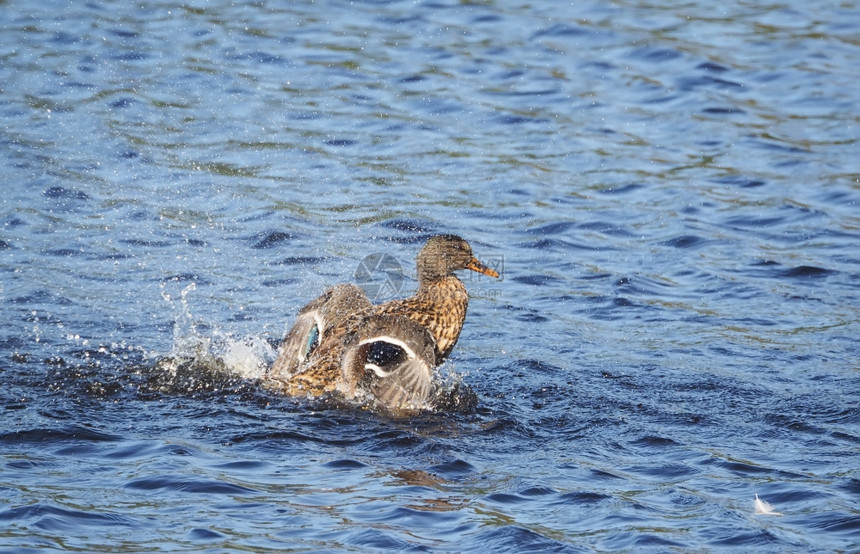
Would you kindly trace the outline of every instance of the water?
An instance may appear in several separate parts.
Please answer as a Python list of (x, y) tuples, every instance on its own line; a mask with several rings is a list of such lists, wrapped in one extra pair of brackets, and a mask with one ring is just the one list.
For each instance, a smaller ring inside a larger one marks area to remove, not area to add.
[[(3, 182), (0, 248), (0, 408), (0, 550), (300, 550), (565, 551), (739, 549), (810, 551), (853, 550), (860, 542), (860, 286), (860, 167), (857, 149), (860, 15), (850, 4), (812, 3), (522, 3), (309, 2), (283, 7), (258, 3), (83, 3), (6, 1), (0, 10), (0, 100)], [(364, 255), (390, 255), (406, 269), (400, 296), (415, 287), (413, 259), (428, 234), (455, 232), (469, 239), (479, 257), (502, 266), (502, 280), (463, 275), (473, 296), (463, 334), (442, 375), (452, 406), (401, 420), (339, 402), (280, 398), (257, 382), (297, 309), (331, 284), (353, 281)], [(755, 514), (756, 493), (784, 516)]]

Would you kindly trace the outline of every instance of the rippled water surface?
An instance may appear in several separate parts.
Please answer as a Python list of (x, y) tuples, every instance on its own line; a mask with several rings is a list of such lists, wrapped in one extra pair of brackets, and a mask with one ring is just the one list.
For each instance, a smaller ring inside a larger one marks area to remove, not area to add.
[[(755, 549), (769, 551), (849, 551), (860, 545), (860, 163), (856, 141), (860, 132), (860, 13), (851, 3), (535, 2), (42, 2), (0, 1), (0, 165), (4, 174), (0, 207), (0, 550), (290, 550), (570, 551)], [(473, 298), (460, 342), (439, 376), (452, 405), (401, 419), (333, 400), (311, 401), (279, 397), (257, 381), (298, 308), (333, 283), (353, 281), (366, 254), (390, 254), (405, 270), (400, 297), (415, 288), (414, 257), (428, 235), (444, 232), (465, 236), (479, 256), (501, 268), (501, 280), (463, 275)], [(755, 494), (783, 515), (756, 514)]]

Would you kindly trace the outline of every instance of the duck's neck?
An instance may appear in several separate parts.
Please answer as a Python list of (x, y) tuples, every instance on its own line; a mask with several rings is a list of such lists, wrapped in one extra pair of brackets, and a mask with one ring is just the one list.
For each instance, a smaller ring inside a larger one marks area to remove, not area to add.
[(459, 278), (452, 274), (442, 276), (438, 276), (431, 279), (423, 279), (419, 281), (419, 287), (415, 294), (415, 298), (420, 300), (440, 307), (461, 306), (464, 313), (468, 300), (468, 294), (465, 286)]
[(450, 353), (457, 341), (465, 320), (468, 303), (468, 295), (465, 285), (455, 276), (451, 274), (431, 280), (420, 282), (418, 291), (410, 301), (421, 307), (419, 311), (411, 313), (409, 317), (417, 321), (431, 332), (436, 342), (436, 365), (440, 364)]

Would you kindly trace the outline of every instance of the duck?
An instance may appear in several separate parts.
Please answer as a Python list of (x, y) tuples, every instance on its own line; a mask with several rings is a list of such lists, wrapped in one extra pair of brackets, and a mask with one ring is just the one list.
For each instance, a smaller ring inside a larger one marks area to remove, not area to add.
[(277, 360), (265, 376), (268, 387), (288, 395), (316, 397), (336, 391), (349, 400), (367, 395), (387, 410), (398, 413), (422, 406), (430, 396), (433, 370), (435, 366), (434, 350), (435, 342), (430, 332), (408, 318), (395, 315), (376, 314), (363, 291), (355, 285), (342, 284), (328, 290), (300, 310), (295, 322), (282, 343)]
[(440, 365), (447, 359), (457, 342), (465, 321), (469, 297), (465, 285), (453, 272), (461, 270), (471, 270), (495, 278), (499, 277), (498, 272), (480, 262), (474, 255), (471, 247), (467, 241), (457, 235), (443, 234), (429, 237), (416, 259), (418, 283), (418, 290), (409, 298), (389, 301), (375, 308), (375, 313), (405, 317), (428, 329), (435, 341), (435, 361)]
[(436, 235), (430, 237), (417, 256), (418, 288), (412, 297), (374, 305), (357, 285), (341, 284), (329, 289), (301, 309), (293, 326), (283, 340), (278, 357), (264, 378), (272, 388), (291, 396), (317, 396), (336, 391), (350, 399), (367, 393), (388, 409), (399, 410), (420, 405), (426, 401), (430, 394), (434, 369), (445, 361), (457, 342), (464, 323), (468, 304), (468, 293), (464, 284), (453, 272), (466, 269), (494, 277), (500, 274), (477, 260), (468, 242), (456, 235)]

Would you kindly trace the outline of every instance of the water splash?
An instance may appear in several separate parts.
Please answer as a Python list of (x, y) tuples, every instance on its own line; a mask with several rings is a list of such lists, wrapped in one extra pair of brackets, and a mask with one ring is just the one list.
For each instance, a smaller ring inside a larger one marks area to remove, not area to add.
[(448, 362), (441, 367), (436, 369), (433, 379), (433, 388), (428, 402), (433, 410), (452, 413), (471, 413), (477, 408), (478, 402), (477, 393), (464, 381), (468, 376), (468, 372), (460, 373), (455, 370), (452, 363)]
[(215, 351), (230, 371), (246, 379), (259, 379), (263, 377), (267, 369), (276, 357), (277, 352), (267, 341), (259, 337), (249, 336), (239, 339), (235, 339), (229, 336), (225, 336), (215, 342)]
[(170, 294), (162, 290), (162, 297), (175, 309), (172, 350), (160, 360), (159, 366), (175, 374), (180, 366), (193, 367), (202, 372), (217, 373), (228, 373), (234, 376), (246, 379), (261, 379), (276, 355), (276, 351), (266, 340), (260, 337), (249, 336), (238, 338), (220, 330), (216, 325), (209, 335), (203, 333), (193, 315), (189, 303), (189, 296), (196, 288), (196, 284), (192, 282), (181, 291), (177, 302)]
[[(191, 293), (196, 290), (196, 284), (192, 282), (179, 292), (178, 297), (162, 290), (162, 296), (174, 309), (173, 344), (170, 352), (159, 359), (156, 365), (165, 375), (166, 379), (158, 381), (156, 388), (176, 392), (215, 391), (242, 386), (240, 381), (248, 380), (265, 382), (266, 369), (270, 367), (277, 355), (277, 350), (264, 338), (253, 336), (236, 337), (207, 322), (199, 321), (195, 318), (191, 308)], [(477, 397), (470, 387), (463, 383), (463, 376), (449, 367), (444, 367), (434, 375), (433, 386), (430, 397), (419, 405), (404, 408), (402, 415), (431, 411), (458, 412), (472, 412), (477, 404)], [(348, 403), (354, 407), (383, 411), (370, 394), (358, 396)]]

